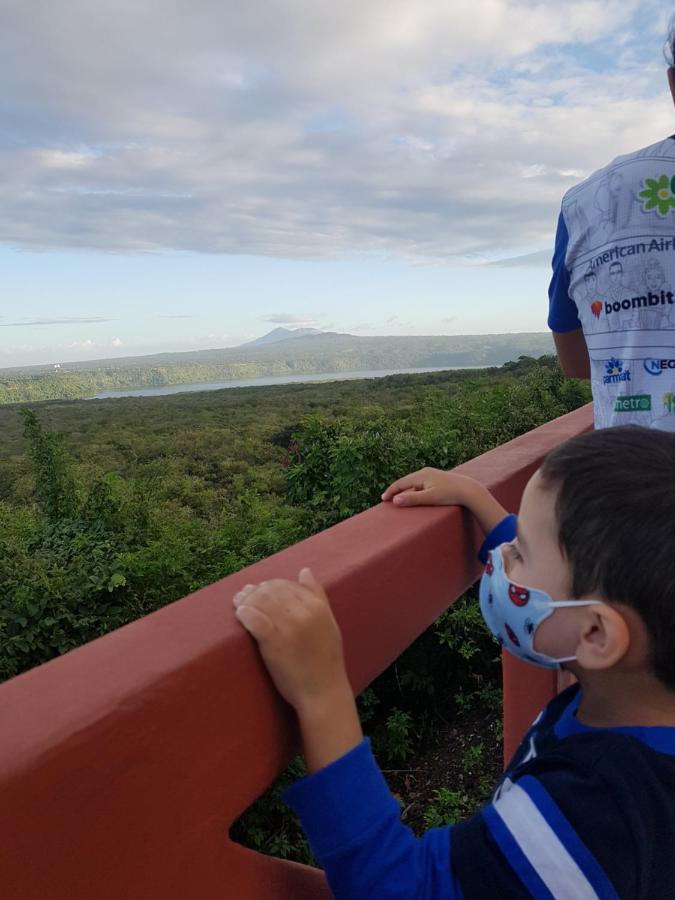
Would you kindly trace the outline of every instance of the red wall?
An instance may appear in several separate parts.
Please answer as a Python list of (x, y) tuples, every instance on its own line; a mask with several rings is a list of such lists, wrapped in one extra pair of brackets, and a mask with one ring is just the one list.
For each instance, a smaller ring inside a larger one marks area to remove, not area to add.
[[(360, 691), (480, 576), (476, 555), (481, 538), (468, 516), (457, 508), (400, 510), (384, 504), (0, 686), (0, 894), (13, 900), (75, 898), (224, 898), (258, 900), (328, 896), (320, 872), (259, 856), (229, 842), (228, 827), (282, 770), (298, 746), (293, 716), (272, 688), (251, 641), (233, 617), (230, 598), (242, 585), (272, 577), (293, 577), (308, 563), (327, 587), (342, 630), (354, 691)], [(489, 486), (509, 509), (516, 511), (524, 485), (547, 451), (566, 438), (592, 427), (592, 410), (586, 406), (460, 467)], [(508, 751), (556, 686), (550, 673), (506, 662), (505, 739)]]

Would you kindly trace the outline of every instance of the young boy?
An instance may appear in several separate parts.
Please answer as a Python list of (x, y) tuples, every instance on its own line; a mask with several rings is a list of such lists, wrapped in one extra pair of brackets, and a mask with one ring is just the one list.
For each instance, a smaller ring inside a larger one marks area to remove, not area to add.
[(290, 788), (285, 799), (299, 815), (336, 898), (379, 900), (423, 898), (478, 900), (527, 897), (578, 900), (621, 898), (656, 900), (675, 895), (675, 435), (634, 427), (597, 431), (569, 441), (552, 452), (525, 488), (517, 524), (478, 482), (452, 473), (426, 469), (395, 482), (382, 497), (398, 505), (462, 504), (474, 513), (488, 536), (481, 551), (486, 567), (479, 598), (487, 625), (509, 651), (535, 664), (569, 669), (580, 682), (555, 698), (534, 722), (505, 773), (491, 802), (471, 819), (417, 838), (400, 822), (399, 810), (364, 740), (343, 660), (340, 634), (323, 590), (306, 568), (297, 582), (272, 581), (244, 588), (234, 599), (237, 617), (259, 643), (261, 654), (279, 691), (298, 713), (309, 776)]

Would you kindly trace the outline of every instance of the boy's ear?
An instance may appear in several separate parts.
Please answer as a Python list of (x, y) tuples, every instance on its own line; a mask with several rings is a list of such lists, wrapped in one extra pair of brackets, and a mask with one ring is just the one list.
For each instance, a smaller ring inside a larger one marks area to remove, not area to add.
[(576, 653), (576, 661), (586, 670), (602, 670), (611, 668), (623, 659), (629, 650), (631, 642), (629, 625), (620, 611), (613, 606), (603, 603), (587, 607), (579, 637), (579, 642)]

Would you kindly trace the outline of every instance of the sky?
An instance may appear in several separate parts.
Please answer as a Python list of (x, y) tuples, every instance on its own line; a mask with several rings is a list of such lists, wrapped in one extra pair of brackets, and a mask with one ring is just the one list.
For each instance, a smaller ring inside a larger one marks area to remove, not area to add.
[(618, 155), (660, 140), (675, 130), (675, 115), (666, 84), (663, 44), (672, 10), (663, 0), (419, 0), (162, 0), (0, 0), (0, 367), (234, 346), (282, 325), (360, 334), (463, 334), (545, 330), (551, 249), (561, 198), (567, 189)]

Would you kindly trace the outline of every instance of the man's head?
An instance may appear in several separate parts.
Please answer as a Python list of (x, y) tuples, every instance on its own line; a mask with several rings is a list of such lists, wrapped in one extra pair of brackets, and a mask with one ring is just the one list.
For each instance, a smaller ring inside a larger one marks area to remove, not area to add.
[(669, 86), (675, 104), (675, 20), (674, 18), (666, 44), (666, 55), (669, 66), (667, 73)]
[(675, 434), (632, 426), (601, 430), (574, 438), (552, 452), (527, 486), (520, 510), (517, 540), (503, 552), (508, 578), (518, 583), (546, 591), (554, 599), (596, 599), (597, 605), (558, 610), (537, 628), (535, 649), (556, 657), (577, 656), (579, 664), (588, 669), (607, 669), (620, 662), (644, 635), (648, 668), (662, 683), (675, 692)]

